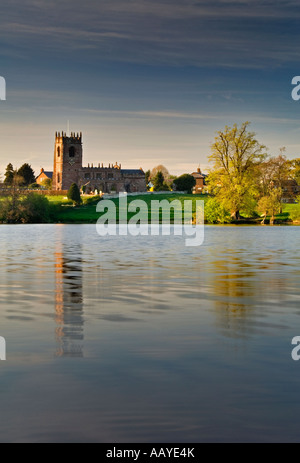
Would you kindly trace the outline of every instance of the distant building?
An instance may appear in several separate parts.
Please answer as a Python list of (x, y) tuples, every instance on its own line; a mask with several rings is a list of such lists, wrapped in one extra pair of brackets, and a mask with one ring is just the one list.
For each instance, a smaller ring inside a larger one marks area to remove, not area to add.
[(205, 181), (206, 175), (202, 173), (200, 167), (198, 167), (197, 171), (192, 173), (191, 175), (195, 178), (196, 182), (196, 183), (193, 189), (193, 193), (196, 194), (200, 194), (204, 192), (205, 188)]
[(52, 188), (55, 190), (68, 190), (72, 183), (76, 183), (80, 188), (85, 187), (85, 192), (90, 193), (96, 191), (106, 193), (117, 192), (143, 192), (147, 190), (146, 185), (145, 174), (142, 169), (122, 169), (120, 164), (116, 163), (112, 163), (105, 167), (99, 163), (97, 167), (92, 164), (83, 168), (82, 133), (78, 134), (72, 133), (69, 137), (63, 132), (55, 135), (54, 165), (53, 180), (53, 184)]
[(43, 167), (38, 177), (36, 179), (36, 183), (40, 185), (42, 184), (44, 180), (48, 179), (52, 180), (53, 174), (53, 172), (48, 171), (44, 171)]
[(284, 180), (282, 186), (282, 193), (283, 197), (282, 198), (282, 202), (287, 203), (292, 203), (296, 202), (296, 198), (300, 193), (300, 187), (297, 182), (296, 180), (292, 179), (288, 180)]

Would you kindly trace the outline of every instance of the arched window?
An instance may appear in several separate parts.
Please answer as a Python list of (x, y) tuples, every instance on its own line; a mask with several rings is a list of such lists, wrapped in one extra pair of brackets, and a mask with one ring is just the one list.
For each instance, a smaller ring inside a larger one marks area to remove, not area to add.
[(58, 173), (57, 176), (57, 183), (60, 183), (60, 173)]
[(58, 147), (57, 150), (57, 156), (60, 157), (61, 151), (60, 152), (60, 147)]
[(75, 156), (75, 149), (72, 145), (69, 149), (69, 156), (70, 158), (74, 158)]

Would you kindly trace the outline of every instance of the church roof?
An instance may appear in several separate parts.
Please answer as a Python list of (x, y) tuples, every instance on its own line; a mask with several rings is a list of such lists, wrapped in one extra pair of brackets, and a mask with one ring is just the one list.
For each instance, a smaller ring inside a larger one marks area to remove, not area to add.
[(53, 172), (49, 171), (44, 171), (44, 170), (42, 167), (40, 174), (36, 177), (38, 178), (43, 174), (47, 176), (50, 179), (52, 179), (53, 175)]
[(206, 176), (207, 175), (197, 172), (193, 172), (191, 175), (195, 178), (205, 178)]
[(48, 178), (52, 179), (53, 176), (53, 172), (47, 171), (44, 172), (44, 173)]
[(121, 172), (126, 175), (136, 174), (143, 175), (145, 174), (140, 170), (142, 169), (121, 169)]

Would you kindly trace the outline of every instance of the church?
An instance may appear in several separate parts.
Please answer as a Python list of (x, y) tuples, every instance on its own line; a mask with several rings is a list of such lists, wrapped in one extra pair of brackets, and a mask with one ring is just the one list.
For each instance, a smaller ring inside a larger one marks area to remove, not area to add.
[(53, 190), (68, 190), (73, 182), (75, 183), (87, 193), (92, 193), (96, 191), (104, 193), (135, 192), (142, 192), (147, 191), (144, 171), (141, 169), (122, 169), (120, 164), (116, 163), (112, 163), (105, 167), (100, 163), (96, 166), (88, 164), (88, 167), (83, 167), (82, 133), (71, 133), (69, 137), (65, 132), (60, 133), (56, 131), (55, 139), (53, 181), (52, 186)]

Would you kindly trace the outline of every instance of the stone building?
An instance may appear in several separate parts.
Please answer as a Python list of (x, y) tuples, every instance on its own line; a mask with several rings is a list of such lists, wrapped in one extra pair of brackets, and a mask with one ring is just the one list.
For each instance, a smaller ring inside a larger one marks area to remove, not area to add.
[(284, 180), (282, 183), (282, 202), (287, 203), (295, 203), (300, 192), (300, 187), (295, 179), (287, 179), (289, 180)]
[(48, 180), (46, 179), (52, 180), (53, 172), (47, 171), (46, 171), (42, 168), (40, 173), (38, 177), (36, 179), (36, 183), (40, 185), (44, 182), (42, 181)]
[(191, 175), (195, 178), (196, 183), (193, 189), (193, 193), (196, 194), (200, 194), (204, 192), (205, 190), (205, 179), (206, 175), (204, 173), (203, 175), (199, 166), (197, 169), (197, 172), (193, 172)]
[(93, 164), (83, 167), (82, 133), (78, 134), (72, 133), (69, 137), (65, 132), (55, 134), (54, 166), (53, 177), (53, 190), (68, 190), (72, 183), (76, 183), (81, 189), (84, 185), (87, 193), (93, 192), (96, 190), (106, 193), (117, 192), (142, 192), (147, 190), (146, 186), (145, 175), (142, 169), (122, 169), (120, 164), (116, 163), (111, 163), (108, 167), (104, 167), (103, 164), (95, 166)]

